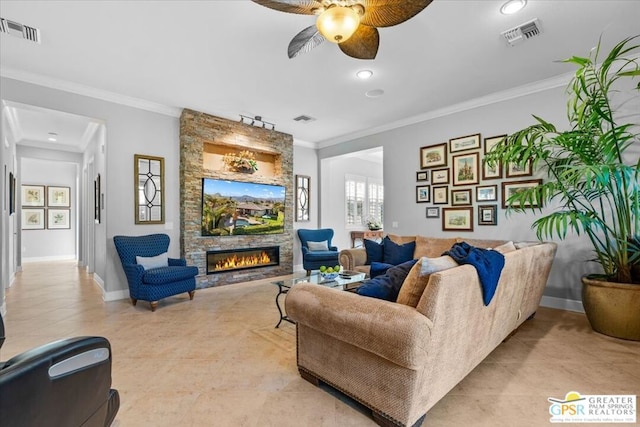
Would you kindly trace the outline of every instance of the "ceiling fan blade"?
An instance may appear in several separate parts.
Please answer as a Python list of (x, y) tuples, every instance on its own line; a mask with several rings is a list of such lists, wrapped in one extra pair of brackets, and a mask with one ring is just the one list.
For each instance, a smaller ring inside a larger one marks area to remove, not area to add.
[(433, 0), (407, 0), (403, 1), (391, 0), (363, 0), (362, 3), (364, 5), (365, 11), (361, 19), (361, 24), (376, 27), (387, 27), (399, 24), (413, 17), (427, 7)]
[(308, 52), (320, 44), (326, 39), (319, 33), (316, 26), (312, 25), (304, 29), (293, 38), (289, 44), (288, 49), (288, 55), (290, 59), (300, 55), (301, 54)]
[(354, 34), (348, 39), (338, 45), (342, 52), (349, 56), (358, 59), (375, 59), (379, 45), (379, 31), (375, 28), (364, 25), (360, 25)]
[(309, 15), (314, 14), (314, 10), (323, 6), (320, 2), (313, 0), (252, 0), (253, 2), (268, 8), (284, 12)]

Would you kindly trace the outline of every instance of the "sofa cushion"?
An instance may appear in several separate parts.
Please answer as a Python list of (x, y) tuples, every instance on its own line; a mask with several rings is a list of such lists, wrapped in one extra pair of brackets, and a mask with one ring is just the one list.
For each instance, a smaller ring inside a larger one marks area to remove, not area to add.
[(315, 252), (316, 251), (327, 251), (329, 250), (328, 245), (328, 241), (314, 242), (316, 241), (307, 241), (307, 244), (309, 251)]
[(195, 277), (198, 273), (198, 268), (194, 266), (189, 266), (185, 267), (181, 266), (170, 266), (166, 267), (163, 267), (146, 270), (142, 278), (142, 284), (157, 285), (170, 283)]
[(378, 276), (385, 274), (390, 268), (394, 267), (394, 265), (386, 263), (380, 262), (375, 262), (375, 261), (371, 263), (370, 268), (369, 275), (372, 279)]
[(373, 262), (383, 262), (384, 254), (384, 250), (383, 241), (379, 243), (373, 240), (365, 239), (363, 241), (366, 253), (367, 253), (367, 259), (365, 265), (369, 265)]
[(386, 238), (387, 237), (392, 241), (397, 244), (403, 244), (415, 241), (416, 240), (416, 236), (403, 236), (392, 234), (387, 234)]
[(413, 258), (418, 259), (422, 257), (427, 257), (432, 258), (439, 257), (456, 242), (456, 238), (436, 238), (417, 236), (416, 239), (416, 246)]
[(377, 277), (364, 282), (358, 289), (357, 292), (359, 295), (382, 299), (389, 301), (395, 302), (398, 296), (398, 293), (407, 276), (416, 263), (416, 260), (411, 260), (392, 267), (388, 269), (386, 273)]
[(410, 242), (403, 244), (398, 244), (394, 242), (386, 236), (383, 240), (383, 244), (384, 256), (383, 261), (389, 264), (398, 265), (407, 261), (414, 259), (415, 242)]
[(407, 276), (399, 292), (397, 300), (398, 303), (413, 307), (417, 306), (428, 283), (431, 272), (432, 273), (455, 267), (458, 265), (450, 256), (441, 256), (443, 257), (433, 258), (423, 257), (418, 260)]
[(503, 254), (517, 250), (517, 249), (513, 242), (509, 241), (501, 245), (491, 248), (494, 250)]
[(456, 238), (456, 243), (460, 243), (465, 242), (472, 246), (480, 248), (494, 248), (503, 244), (507, 243), (507, 241), (503, 240), (480, 239), (464, 238)]

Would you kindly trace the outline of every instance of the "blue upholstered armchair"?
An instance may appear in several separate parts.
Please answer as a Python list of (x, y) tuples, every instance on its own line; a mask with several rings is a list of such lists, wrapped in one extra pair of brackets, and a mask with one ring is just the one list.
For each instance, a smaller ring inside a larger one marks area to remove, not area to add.
[(320, 266), (324, 265), (328, 267), (338, 265), (339, 252), (337, 247), (333, 246), (331, 241), (333, 237), (334, 233), (333, 229), (319, 229), (315, 230), (309, 229), (297, 229), (298, 236), (301, 242), (301, 246), (303, 258), (303, 267), (309, 276), (312, 270), (317, 270)]
[(114, 243), (118, 253), (128, 281), (130, 296), (133, 306), (140, 300), (149, 301), (153, 312), (157, 308), (159, 300), (179, 293), (188, 292), (190, 299), (193, 299), (195, 292), (195, 276), (199, 273), (196, 266), (186, 266), (186, 259), (180, 259), (168, 258), (167, 254), (170, 238), (165, 234), (153, 234), (144, 236), (114, 236)]

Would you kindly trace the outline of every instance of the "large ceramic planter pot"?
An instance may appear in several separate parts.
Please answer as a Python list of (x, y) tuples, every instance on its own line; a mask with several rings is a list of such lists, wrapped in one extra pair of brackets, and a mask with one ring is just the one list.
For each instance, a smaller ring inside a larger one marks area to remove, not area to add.
[(583, 277), (582, 300), (586, 315), (593, 329), (600, 333), (618, 338), (640, 341), (640, 285), (610, 282)]

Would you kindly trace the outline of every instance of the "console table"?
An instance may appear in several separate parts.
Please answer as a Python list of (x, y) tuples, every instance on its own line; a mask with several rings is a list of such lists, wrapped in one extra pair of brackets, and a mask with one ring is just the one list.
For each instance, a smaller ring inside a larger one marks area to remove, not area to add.
[(365, 231), (351, 231), (350, 233), (352, 248), (355, 247), (355, 240), (359, 240), (363, 241), (365, 239), (374, 240), (383, 239), (384, 235), (383, 230), (377, 230), (375, 231), (369, 230)]

